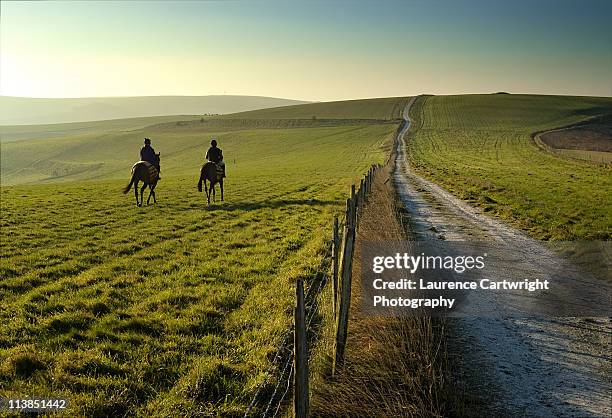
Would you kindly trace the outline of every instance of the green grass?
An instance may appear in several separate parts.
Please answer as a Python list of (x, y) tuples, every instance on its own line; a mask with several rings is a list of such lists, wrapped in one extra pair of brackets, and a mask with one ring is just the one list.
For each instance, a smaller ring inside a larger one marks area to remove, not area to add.
[(377, 119), (381, 120), (400, 119), (403, 110), (408, 101), (407, 97), (397, 97), (393, 98), (383, 98), (330, 102), (306, 104), (293, 106), (279, 107), (231, 114), (221, 117), (227, 119), (342, 119)]
[[(311, 104), (260, 110), (221, 117), (170, 117), (131, 119), (123, 121), (111, 121), (22, 127), (20, 132), (35, 132), (36, 138), (2, 143), (0, 171), (2, 185), (9, 185), (40, 182), (94, 180), (104, 178), (124, 178), (126, 167), (131, 166), (138, 153), (144, 137), (152, 138), (154, 148), (161, 153), (162, 170), (171, 169), (173, 174), (182, 174), (190, 171), (189, 167), (202, 161), (211, 138), (216, 137), (230, 160), (239, 164), (250, 158), (254, 140), (263, 154), (285, 148), (284, 137), (286, 128), (309, 139), (309, 129), (327, 128), (311, 135), (327, 136), (343, 125), (348, 130), (358, 130), (371, 124), (394, 123), (400, 116), (407, 98), (389, 98)], [(305, 114), (311, 115), (315, 111), (320, 117), (316, 120), (301, 118)], [(44, 137), (50, 132), (63, 133), (58, 137)], [(141, 126), (145, 121), (151, 121), (151, 126)], [(245, 140), (250, 144), (246, 147), (241, 146)], [(271, 111), (277, 118), (269, 119)], [(181, 163), (187, 159), (188, 164)]]
[[(45, 179), (43, 184), (3, 186), (1, 194), (0, 306), (0, 397), (65, 396), (71, 401), (71, 415), (102, 416), (242, 416), (284, 332), (291, 322), (295, 278), (308, 278), (321, 262), (333, 215), (342, 211), (349, 186), (373, 163), (385, 161), (396, 125), (388, 124), (363, 125), (285, 129), (246, 129), (216, 132), (196, 125), (185, 129), (149, 128), (132, 132), (84, 135), (65, 138), (3, 144), (3, 171), (12, 183)], [(162, 153), (162, 179), (157, 188), (158, 205), (142, 208), (135, 207), (133, 193), (121, 194), (144, 135), (152, 136), (156, 149)], [(217, 137), (227, 157), (226, 201), (209, 207), (196, 189), (198, 173), (211, 135)], [(32, 166), (30, 153), (36, 151), (36, 158), (66, 164), (102, 164), (82, 171), (69, 170), (62, 178)]]
[(469, 202), (528, 231), (536, 238), (562, 240), (585, 239), (610, 239), (612, 224), (612, 178), (610, 168), (561, 158), (540, 149), (531, 138), (531, 133), (568, 125), (594, 116), (612, 112), (612, 98), (515, 95), (465, 95), (461, 96), (437, 96), (421, 98), (411, 111), (414, 127), (408, 139), (408, 146), (411, 163), (420, 173), (442, 185)]
[[(370, 135), (373, 125), (350, 125), (319, 128), (273, 129), (244, 129), (234, 130), (191, 127), (171, 129), (166, 126), (155, 129), (149, 128), (121, 133), (83, 135), (57, 139), (21, 141), (2, 145), (2, 181), (4, 185), (38, 182), (77, 181), (110, 178), (125, 179), (133, 163), (138, 159), (143, 136), (152, 137), (154, 149), (161, 153), (162, 175), (192, 175), (203, 162), (211, 137), (216, 138), (227, 157), (226, 161), (230, 170), (239, 169), (242, 164), (254, 164), (253, 157), (262, 164), (268, 154), (278, 155), (284, 152), (291, 153), (302, 147), (327, 146), (334, 143), (336, 134), (345, 133), (349, 139), (352, 132), (357, 136)], [(377, 125), (378, 129), (393, 129), (394, 125)]]

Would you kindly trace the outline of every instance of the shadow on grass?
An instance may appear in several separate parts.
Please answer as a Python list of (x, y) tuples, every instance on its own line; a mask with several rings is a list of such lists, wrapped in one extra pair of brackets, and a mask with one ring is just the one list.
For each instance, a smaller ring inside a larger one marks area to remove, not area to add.
[(211, 211), (253, 211), (266, 208), (275, 209), (291, 206), (327, 206), (338, 205), (339, 202), (331, 200), (307, 199), (278, 199), (280, 200), (275, 200), (256, 202), (237, 202), (233, 203), (217, 202), (208, 205), (204, 201), (201, 208)]
[[(601, 123), (610, 122), (612, 118), (612, 106), (598, 105), (585, 108), (573, 109), (570, 113), (573, 116), (581, 116), (586, 115), (591, 116), (595, 118), (589, 122), (597, 122)], [(583, 121), (576, 124), (577, 125), (584, 124), (590, 121)]]

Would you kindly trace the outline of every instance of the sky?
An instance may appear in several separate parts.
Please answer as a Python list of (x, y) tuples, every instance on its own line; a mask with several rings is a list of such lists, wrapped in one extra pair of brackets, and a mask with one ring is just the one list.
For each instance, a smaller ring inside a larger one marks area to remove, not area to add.
[(394, 1), (257, 1), (58, 1), (24, 2), (0, 1), (0, 95), (32, 97), (77, 97), (179, 95), (257, 95), (317, 101), (411, 95), (423, 93), (442, 94), (484, 93), (502, 91), (522, 93), (612, 96), (612, 1), (606, 0), (462, 0)]

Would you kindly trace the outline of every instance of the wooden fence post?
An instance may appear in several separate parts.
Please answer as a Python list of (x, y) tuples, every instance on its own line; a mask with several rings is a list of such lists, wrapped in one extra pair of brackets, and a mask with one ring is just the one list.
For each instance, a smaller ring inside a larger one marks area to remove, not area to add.
[(360, 181), (360, 197), (361, 195), (360, 204), (360, 211), (363, 206), (364, 206), (365, 202), (365, 192), (364, 181), (363, 177)]
[[(352, 184), (351, 187), (351, 196), (350, 198), (351, 202), (355, 201), (356, 199), (356, 189), (355, 184)], [(350, 208), (349, 210), (351, 204), (348, 204), (347, 209), (347, 220), (350, 210)], [(347, 228), (348, 226), (348, 220), (347, 222)]]
[(343, 363), (345, 346), (347, 337), (351, 291), (352, 269), (352, 261), (354, 248), (356, 200), (353, 186), (352, 191), (352, 196), (347, 202), (346, 225), (346, 235), (344, 245), (341, 272), (341, 279), (340, 300), (337, 325), (336, 330), (335, 353), (332, 375), (335, 375)]
[(338, 251), (339, 249), (339, 226), (338, 217), (336, 216), (334, 217), (333, 230), (332, 253), (332, 274), (333, 296), (333, 304), (332, 308), (334, 319), (335, 321), (337, 317), (338, 290), (338, 279), (339, 257)]
[(309, 376), (308, 363), (307, 340), (305, 309), (304, 292), (303, 279), (298, 279), (296, 285), (296, 298), (294, 336), (294, 414), (295, 418), (305, 418), (308, 416), (309, 402), (309, 384), (308, 380)]

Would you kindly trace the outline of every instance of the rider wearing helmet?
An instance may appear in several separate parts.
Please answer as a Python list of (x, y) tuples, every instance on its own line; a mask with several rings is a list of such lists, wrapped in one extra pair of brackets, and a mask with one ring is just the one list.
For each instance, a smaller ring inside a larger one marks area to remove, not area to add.
[[(144, 145), (140, 151), (140, 161), (146, 161), (150, 163), (156, 167), (159, 174), (160, 169), (159, 157), (151, 146), (151, 140), (148, 138), (144, 138)], [(158, 179), (160, 179), (159, 177), (158, 175)]]
[(221, 149), (217, 147), (217, 142), (214, 138), (211, 141), (211, 146), (208, 150), (206, 154), (206, 158), (207, 160), (216, 164), (222, 168), (223, 173), (223, 177), (225, 177), (225, 164), (223, 160), (223, 154)]

